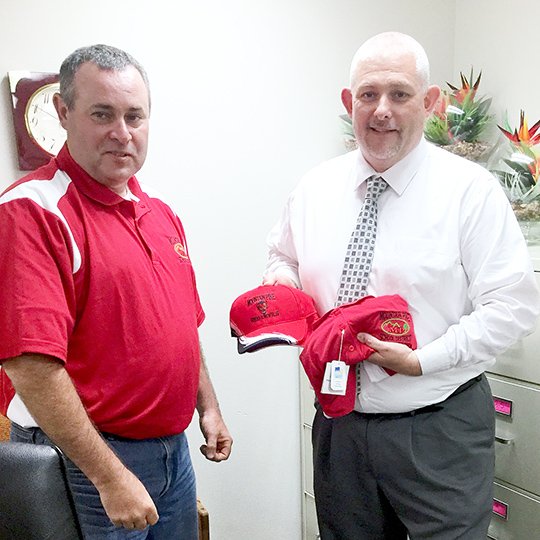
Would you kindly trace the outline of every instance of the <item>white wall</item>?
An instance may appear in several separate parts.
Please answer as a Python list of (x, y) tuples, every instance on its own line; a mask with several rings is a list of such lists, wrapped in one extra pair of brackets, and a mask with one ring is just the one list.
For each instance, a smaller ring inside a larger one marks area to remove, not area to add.
[(207, 318), (201, 331), (211, 373), (235, 443), (231, 461), (218, 465), (207, 463), (198, 453), (200, 438), (195, 424), (188, 429), (201, 497), (210, 512), (212, 540), (297, 540), (300, 536), (300, 465), (297, 363), (294, 350), (278, 348), (238, 357), (228, 329), (228, 309), (237, 295), (259, 284), (266, 257), (264, 239), (299, 176), (315, 163), (342, 152), (339, 91), (347, 84), (349, 62), (358, 45), (373, 33), (394, 29), (410, 33), (424, 44), (432, 60), (433, 80), (448, 81), (453, 69), (455, 2), (446, 0), (276, 0), (143, 1), (115, 2), (104, 0), (69, 2), (58, 0), (3, 0), (0, 24), (0, 75), (2, 79), (0, 103), (0, 188), (23, 174), (17, 170), (6, 74), (8, 70), (56, 71), (64, 57), (78, 46), (102, 41), (127, 49), (145, 65), (151, 78), (153, 103), (150, 155), (139, 177), (171, 195), (185, 224)]
[(540, 18), (540, 3), (532, 0), (514, 0), (510, 2), (503, 0), (456, 0), (455, 70), (454, 81), (459, 81), (459, 71), (469, 72), (471, 65), (475, 67), (475, 72), (483, 71), (480, 93), (491, 95), (493, 99), (493, 112), (496, 116), (496, 120), (500, 125), (507, 110), (511, 127), (518, 126), (520, 109), (525, 109), (530, 128), (540, 117), (540, 101), (538, 97), (538, 89), (540, 85), (540, 72), (537, 59), (538, 25)]

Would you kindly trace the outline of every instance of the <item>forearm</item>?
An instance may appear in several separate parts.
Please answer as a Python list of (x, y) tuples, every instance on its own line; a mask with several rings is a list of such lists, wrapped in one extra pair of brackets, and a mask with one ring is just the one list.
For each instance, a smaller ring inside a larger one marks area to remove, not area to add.
[(267, 239), (268, 253), (268, 259), (267, 264), (263, 278), (263, 284), (284, 284), (301, 289), (301, 285), (298, 270), (298, 261), (294, 239), (291, 229), (290, 220), (290, 216), (289, 201), (283, 211), (279, 220), (274, 226), (268, 235)]
[(523, 287), (504, 297), (485, 300), (471, 314), (461, 317), (458, 323), (453, 325), (440, 337), (418, 350), (417, 354), (424, 373), (438, 372), (457, 367), (466, 367), (475, 364), (489, 364), (493, 358), (504, 352), (507, 348), (530, 332), (534, 325), (540, 303), (538, 293), (533, 285), (531, 276), (530, 287)]
[(232, 443), (232, 438), (223, 420), (216, 395), (207, 370), (202, 347), (200, 348), (201, 360), (197, 401), (197, 409), (199, 416), (199, 424), (206, 443), (199, 448), (208, 460), (219, 462), (228, 459), (231, 451)]
[(268, 263), (263, 278), (263, 284), (273, 285), (276, 284), (282, 284), (297, 288), (301, 288), (299, 279), (297, 263), (282, 254), (275, 248), (270, 250)]
[(4, 362), (3, 366), (14, 387), (31, 414), (41, 428), (84, 473), (97, 488), (114, 481), (117, 476), (123, 474), (124, 466), (101, 437), (90, 420), (67, 372), (59, 361), (39, 355), (25, 355)]
[(201, 416), (208, 412), (214, 411), (221, 415), (218, 401), (208, 372), (202, 347), (200, 347), (201, 360), (198, 391), (197, 398), (197, 409), (199, 416)]

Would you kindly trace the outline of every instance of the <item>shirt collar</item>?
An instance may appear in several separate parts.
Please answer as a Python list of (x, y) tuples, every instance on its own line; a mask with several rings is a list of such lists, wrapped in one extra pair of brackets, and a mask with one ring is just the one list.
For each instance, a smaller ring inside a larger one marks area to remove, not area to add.
[[(73, 158), (70, 153), (66, 143), (62, 148), (56, 158), (55, 158), (59, 169), (65, 171), (72, 181), (76, 188), (90, 198), (97, 202), (107, 206), (118, 204), (126, 200), (122, 197), (107, 187), (97, 181), (84, 170)], [(140, 199), (142, 195), (141, 189), (134, 175), (128, 181), (128, 187), (132, 194)]]
[(361, 150), (357, 150), (356, 180), (355, 189), (359, 187), (366, 179), (373, 175), (379, 175), (383, 177), (388, 184), (398, 195), (402, 194), (417, 172), (428, 151), (428, 144), (423, 136), (417, 146), (412, 150), (400, 161), (382, 173), (376, 172), (366, 160), (362, 154)]

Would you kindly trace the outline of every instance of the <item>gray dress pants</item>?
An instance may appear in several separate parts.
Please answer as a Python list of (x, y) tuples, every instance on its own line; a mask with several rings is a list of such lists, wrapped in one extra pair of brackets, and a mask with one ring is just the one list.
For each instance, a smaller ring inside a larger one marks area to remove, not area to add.
[(411, 540), (485, 540), (491, 516), (494, 464), (494, 443), (495, 417), (492, 396), (487, 379), (482, 375), (461, 386), (443, 402), (405, 414), (365, 414), (353, 412), (341, 418), (327, 419), (318, 408), (313, 426), (314, 468), (314, 486), (319, 528), (322, 540), (404, 540), (409, 536)]

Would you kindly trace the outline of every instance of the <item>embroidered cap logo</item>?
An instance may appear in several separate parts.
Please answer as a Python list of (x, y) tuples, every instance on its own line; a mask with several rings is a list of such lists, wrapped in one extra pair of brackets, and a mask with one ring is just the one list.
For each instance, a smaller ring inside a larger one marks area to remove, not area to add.
[(257, 309), (264, 315), (268, 314), (267, 313), (268, 306), (266, 301), (264, 300), (262, 300), (256, 304)]

